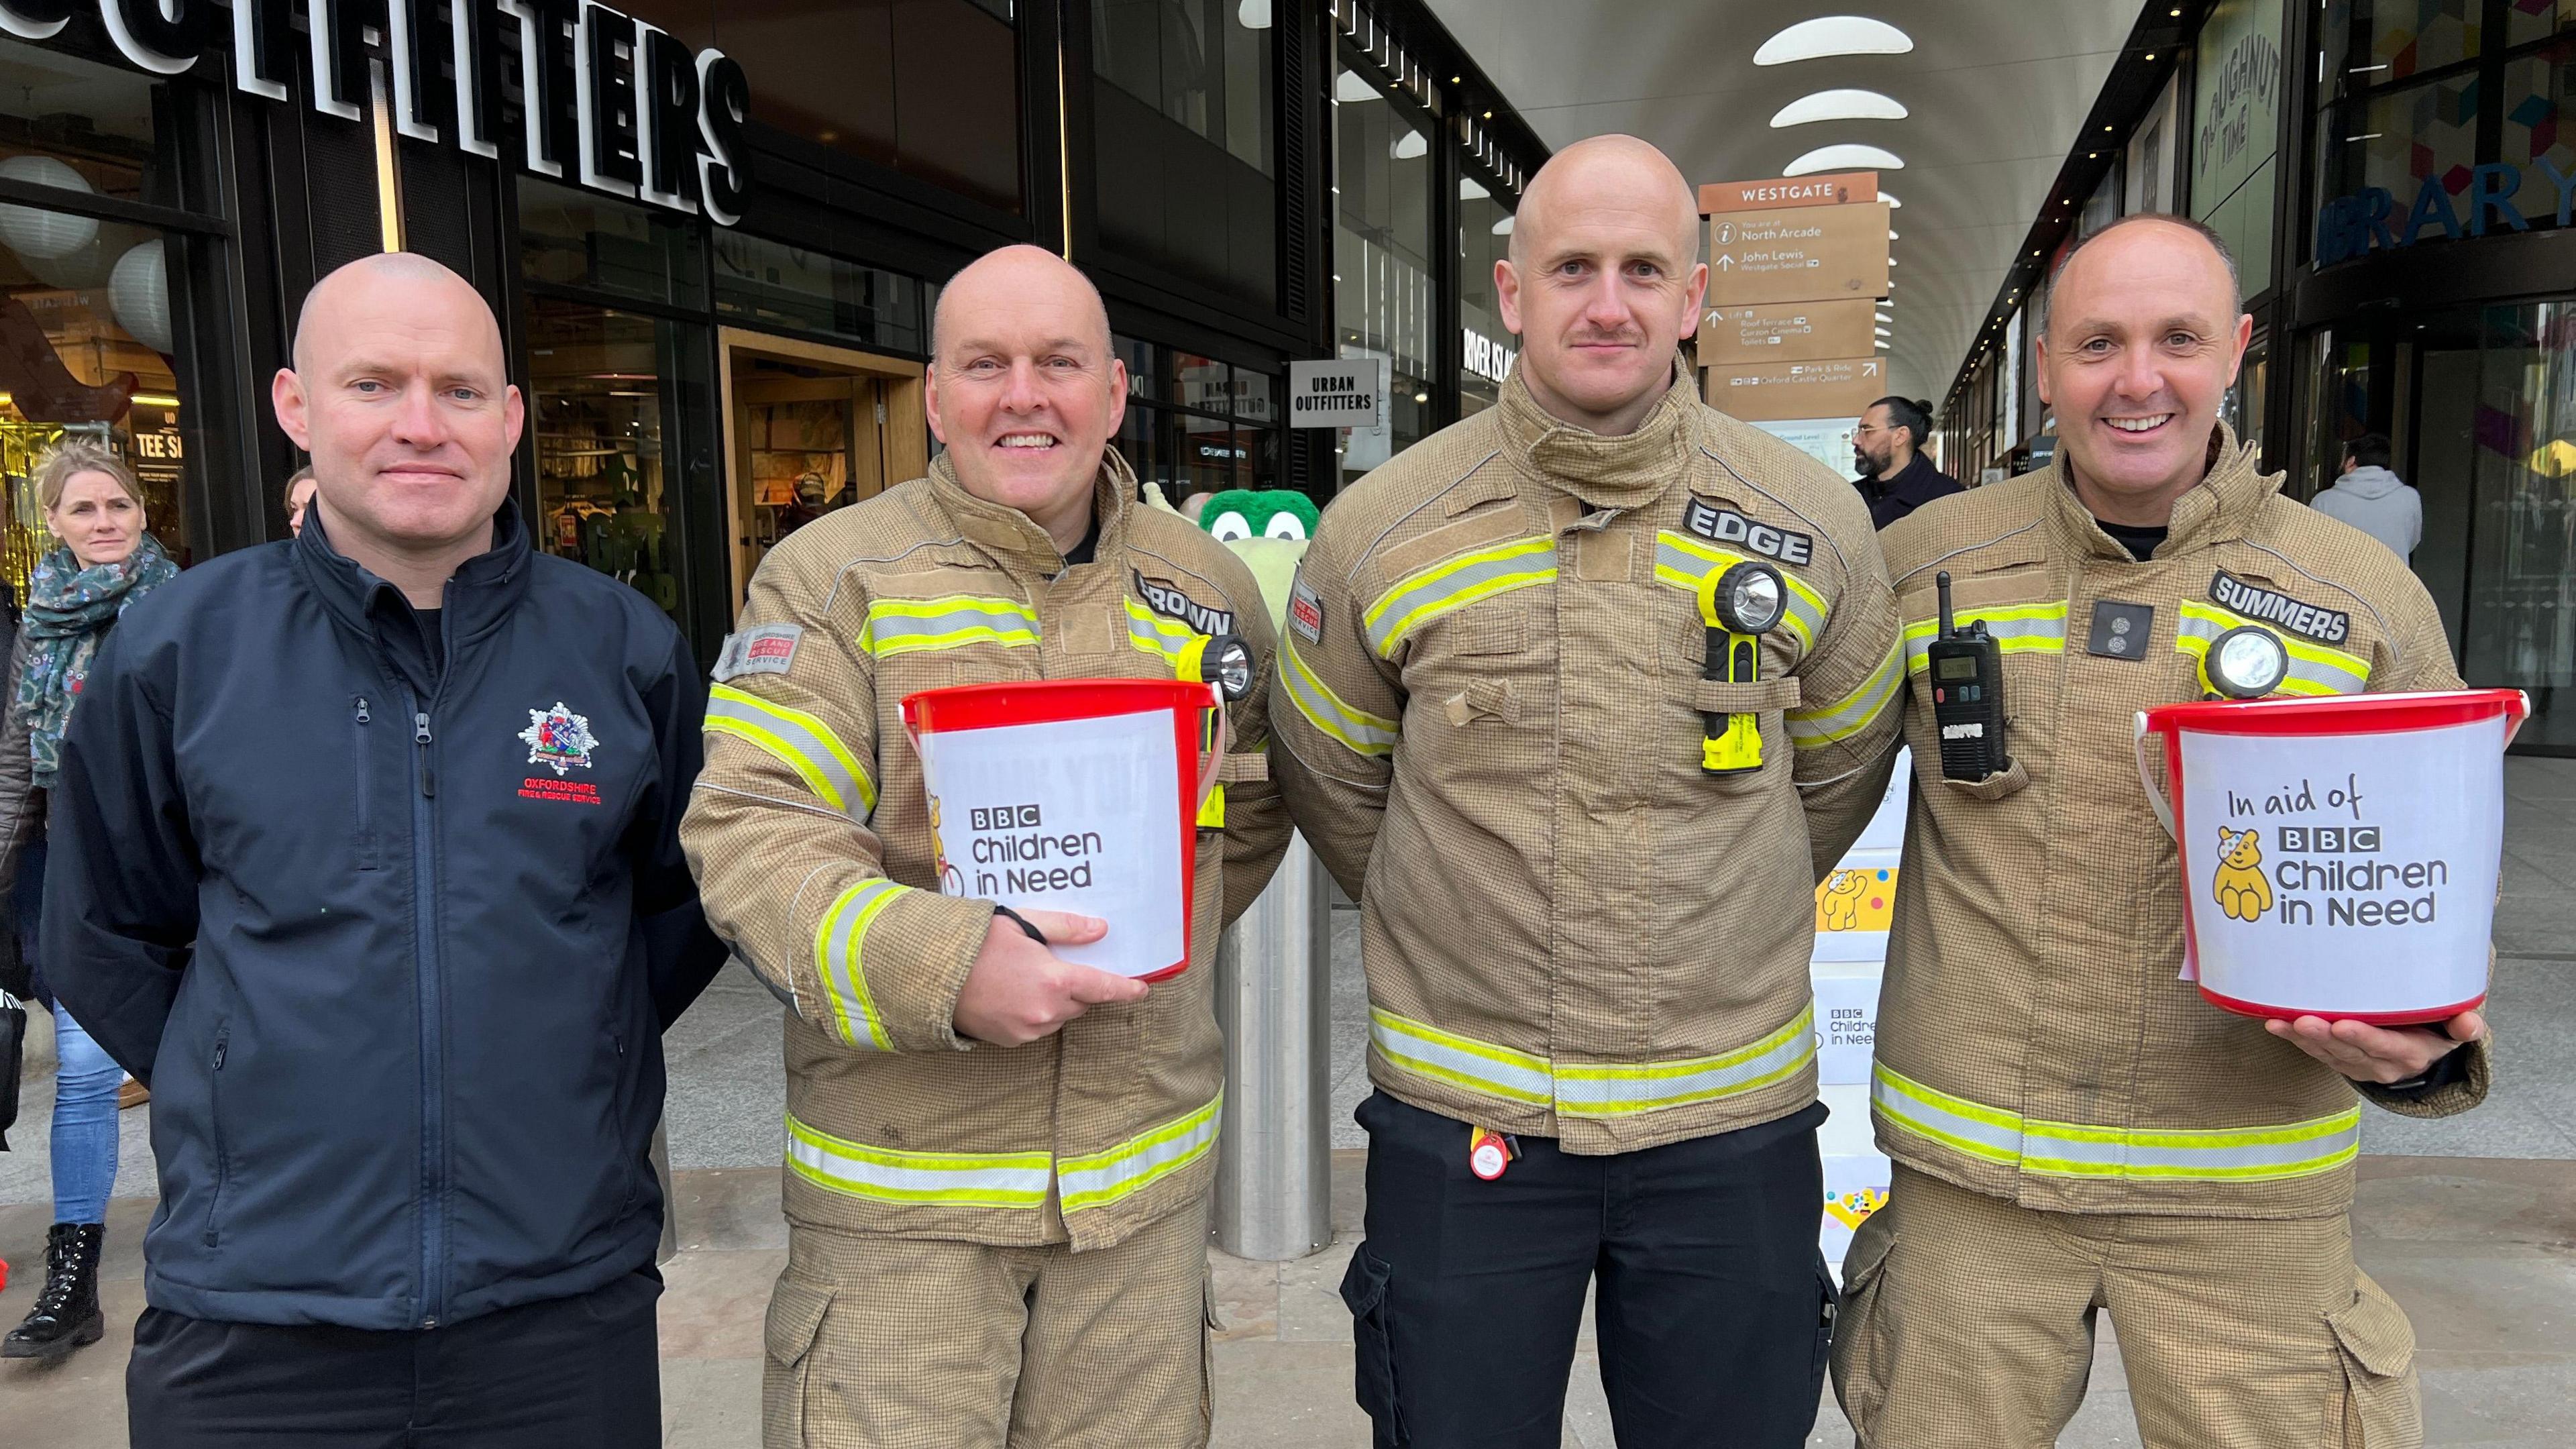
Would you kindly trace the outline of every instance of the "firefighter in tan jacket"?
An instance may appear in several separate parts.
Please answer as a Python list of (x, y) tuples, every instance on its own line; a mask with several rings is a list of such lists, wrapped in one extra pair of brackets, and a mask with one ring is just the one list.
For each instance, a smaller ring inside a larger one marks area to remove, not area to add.
[(1496, 407), (1425, 440), (1354, 485), (1326, 511), (1292, 594), (1272, 714), (1282, 786), (1307, 840), (1359, 905), (1371, 1014), (1367, 1234), (1342, 1287), (1356, 1318), (1358, 1395), (1384, 1445), (1555, 1446), (1585, 1291), (1597, 1275), (1605, 1383), (1621, 1446), (1802, 1444), (1813, 1421), (1822, 1366), (1816, 1070), (1809, 966), (1816, 884), (1879, 803), (1895, 724), (1895, 617), (1864, 504), (1849, 484), (1780, 441), (1704, 407), (1672, 358), (1704, 287), (1692, 195), (1670, 163), (1645, 143), (1613, 136), (1567, 148), (1530, 184), (1501, 276), (1505, 313), (1526, 345)]
[[(2367, 536), (2288, 500), (2216, 415), (2249, 337), (2224, 249), (2194, 224), (2140, 216), (2097, 233), (2067, 258), (2041, 323), (2040, 380), (2062, 435), (2051, 467), (1924, 508), (1884, 534), (1908, 650), (1905, 719), (1917, 776), (1879, 1027), (1873, 1098), (1878, 1141), (1897, 1163), (1889, 1204), (1863, 1224), (1849, 1252), (1834, 1362), (1838, 1392), (1864, 1447), (1982, 1449), (2051, 1443), (2082, 1401), (2098, 1310), (2110, 1312), (2148, 1449), (2408, 1449), (2420, 1440), (2411, 1333), (2401, 1310), (2353, 1266), (2349, 1218), (2362, 1096), (2409, 1116), (2465, 1111), (2486, 1092), (2484, 1025), (2470, 1012), (2437, 1029), (2255, 1020), (2221, 1012), (2180, 979), (2183, 903), (2174, 846), (2152, 813), (2132, 757), (2136, 712), (2204, 695), (2203, 658), (2220, 635), (2248, 624), (2273, 634), (2289, 664), (2278, 695), (2459, 688), (2435, 605), (2400, 560)], [(2001, 643), (2007, 768), (1975, 779), (1945, 779), (1927, 662), (1939, 573), (1950, 574), (1960, 626), (1980, 619)]]
[[(1006, 1443), (1117, 1449), (1206, 1442), (1204, 1241), (1223, 1068), (1210, 982), (1218, 929), (1248, 906), (1284, 850), (1288, 823), (1256, 755), (1265, 734), (1263, 690), (1232, 703), (1224, 804), (1202, 814), (1200, 836), (1189, 968), (1153, 986), (1059, 960), (988, 901), (940, 895), (919, 763), (898, 713), (905, 694), (955, 684), (1060, 677), (1175, 677), (1216, 634), (1239, 634), (1266, 664), (1273, 635), (1245, 566), (1184, 519), (1138, 507), (1134, 478), (1107, 444), (1126, 402), (1098, 294), (1061, 259), (1014, 247), (963, 270), (941, 296), (926, 398), (945, 452), (928, 476), (804, 526), (764, 559), (711, 691), (705, 764), (682, 833), (715, 926), (788, 1005), (785, 1193), (791, 1251), (766, 1320), (765, 1443), (999, 1449)], [(1030, 910), (1050, 941), (1098, 940), (1103, 922)]]

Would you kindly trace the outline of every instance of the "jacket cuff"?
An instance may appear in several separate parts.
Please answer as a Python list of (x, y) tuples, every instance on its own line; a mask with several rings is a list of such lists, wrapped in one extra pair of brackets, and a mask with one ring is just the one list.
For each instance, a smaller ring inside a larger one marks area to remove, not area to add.
[(2423, 1118), (2445, 1117), (2470, 1110), (2486, 1100), (2491, 1080), (2491, 1035), (2459, 1047), (2446, 1055), (2415, 1084), (2396, 1088), (2373, 1083), (2356, 1083), (2363, 1096), (2382, 1108), (2398, 1115)]
[(984, 943), (996, 913), (990, 900), (951, 897), (926, 889), (908, 889), (888, 905), (868, 940), (869, 954), (900, 965), (888, 974), (884, 999), (879, 1002), (892, 1050), (969, 1050), (973, 1044), (955, 1033), (955, 1012), (963, 984)]

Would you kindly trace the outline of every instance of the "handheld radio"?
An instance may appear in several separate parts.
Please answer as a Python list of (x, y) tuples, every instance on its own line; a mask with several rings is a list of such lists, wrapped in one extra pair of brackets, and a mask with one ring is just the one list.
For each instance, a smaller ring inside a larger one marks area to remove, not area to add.
[(1943, 778), (1972, 783), (2006, 770), (2010, 764), (2004, 741), (2001, 648), (1983, 620), (1973, 621), (1964, 631), (1955, 626), (1949, 572), (1938, 573), (1938, 632), (1927, 648)]

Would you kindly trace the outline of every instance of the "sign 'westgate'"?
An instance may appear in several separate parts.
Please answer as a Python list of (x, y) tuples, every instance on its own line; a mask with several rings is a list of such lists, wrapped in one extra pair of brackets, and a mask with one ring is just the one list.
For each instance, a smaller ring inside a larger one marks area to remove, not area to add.
[[(126, 62), (164, 77), (186, 73), (217, 47), (229, 48), (237, 89), (272, 101), (289, 103), (300, 80), (316, 113), (363, 122), (370, 100), (369, 63), (381, 57), (390, 76), (392, 122), (399, 135), (490, 159), (508, 158), (531, 173), (729, 225), (739, 220), (748, 177), (744, 130), (750, 95), (741, 66), (712, 47), (696, 53), (666, 31), (591, 0), (234, 0), (228, 10), (207, 0), (0, 0), (0, 33), (39, 42), (54, 38), (88, 2)], [(517, 81), (522, 102), (505, 106), (505, 82)], [(309, 71), (294, 64), (298, 47), (309, 52)]]

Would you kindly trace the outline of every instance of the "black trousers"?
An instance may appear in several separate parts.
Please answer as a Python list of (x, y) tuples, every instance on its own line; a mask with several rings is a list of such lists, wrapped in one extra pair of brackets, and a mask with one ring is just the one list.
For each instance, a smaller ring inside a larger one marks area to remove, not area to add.
[(1468, 1166), (1469, 1126), (1374, 1092), (1355, 1114), (1370, 1135), (1365, 1240), (1354, 1255), (1341, 1292), (1354, 1314), (1358, 1403), (1374, 1420), (1377, 1449), (1556, 1449), (1586, 1288), (1597, 1280), (1595, 1323), (1601, 1374), (1620, 1449), (1786, 1448), (1803, 1444), (1818, 1413), (1834, 1293), (1817, 1246), (1823, 1183), (1815, 1133), (1823, 1107), (1734, 1133), (1613, 1156), (1570, 1156), (1549, 1139), (1526, 1137), (1500, 1180), (1479, 1180)]
[(139, 1318), (127, 1374), (130, 1440), (135, 1449), (537, 1449), (651, 1449), (662, 1440), (656, 1314), (660, 1276), (649, 1266), (585, 1295), (506, 1309), (439, 1329), (411, 1332), (210, 1322), (148, 1308)]

